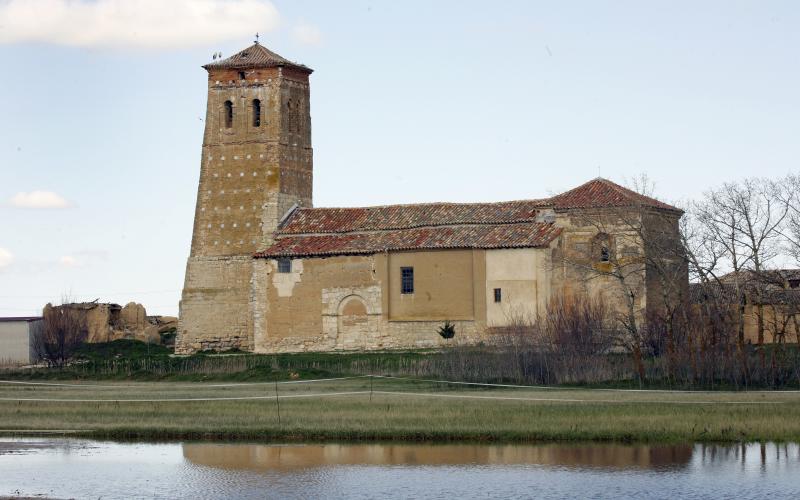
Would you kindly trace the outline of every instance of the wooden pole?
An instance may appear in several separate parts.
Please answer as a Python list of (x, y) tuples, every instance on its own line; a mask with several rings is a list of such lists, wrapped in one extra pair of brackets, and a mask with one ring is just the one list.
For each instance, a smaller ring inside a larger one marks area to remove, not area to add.
[(275, 394), (277, 413), (278, 423), (280, 427), (281, 424), (280, 408), (279, 399), (278, 388), (277, 379), (275, 381)]

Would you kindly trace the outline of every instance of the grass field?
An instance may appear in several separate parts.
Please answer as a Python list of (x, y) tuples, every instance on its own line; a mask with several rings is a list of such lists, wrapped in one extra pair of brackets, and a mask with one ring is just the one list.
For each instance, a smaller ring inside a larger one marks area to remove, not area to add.
[(800, 392), (687, 392), (514, 388), (454, 385), (399, 379), (362, 377), (320, 382), (281, 383), (277, 387), (280, 399), (275, 401), (275, 383), (117, 382), (70, 382), (59, 385), (32, 385), (28, 383), (0, 383), (0, 428), (3, 434), (53, 430), (75, 431), (94, 438), (303, 440), (308, 441), (338, 440), (613, 441), (623, 442), (754, 441), (800, 441)]

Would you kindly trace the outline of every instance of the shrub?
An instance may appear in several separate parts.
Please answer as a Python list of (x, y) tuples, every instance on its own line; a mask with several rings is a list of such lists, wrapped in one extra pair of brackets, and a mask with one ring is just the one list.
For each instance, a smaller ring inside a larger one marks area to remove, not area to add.
[(438, 332), (441, 337), (445, 339), (450, 339), (454, 337), (455, 333), (455, 327), (448, 319), (438, 330)]

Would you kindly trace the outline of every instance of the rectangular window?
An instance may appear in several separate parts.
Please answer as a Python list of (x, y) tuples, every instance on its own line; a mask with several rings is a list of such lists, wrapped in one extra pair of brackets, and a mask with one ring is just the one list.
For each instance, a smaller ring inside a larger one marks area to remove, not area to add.
[(414, 294), (414, 271), (413, 267), (401, 267), (401, 294)]
[(495, 288), (494, 291), (494, 302), (496, 303), (500, 303), (502, 299), (502, 293), (501, 288)]
[(278, 259), (278, 272), (281, 273), (290, 273), (292, 268), (292, 263), (291, 259), (285, 258), (281, 258), (283, 259)]

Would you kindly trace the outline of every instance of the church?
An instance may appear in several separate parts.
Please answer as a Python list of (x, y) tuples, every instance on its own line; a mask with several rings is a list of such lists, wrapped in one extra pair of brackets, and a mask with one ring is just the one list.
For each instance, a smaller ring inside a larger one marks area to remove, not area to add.
[[(666, 284), (654, 274), (654, 256), (662, 247), (645, 241), (643, 234), (655, 228), (670, 241), (678, 241), (679, 209), (599, 177), (551, 198), (488, 203), (434, 203), (343, 208), (314, 208), (312, 195), (313, 173), (309, 84), (312, 69), (284, 58), (257, 43), (237, 53), (204, 66), (208, 73), (207, 110), (192, 241), (181, 299), (176, 353), (236, 349), (258, 353), (433, 348), (444, 345), (490, 343), (494, 334), (521, 319), (532, 320), (543, 315), (552, 299), (574, 293), (596, 296), (604, 293), (618, 309), (644, 316)], [(455, 337), (445, 341), (437, 331), (446, 321), (455, 326)]]

